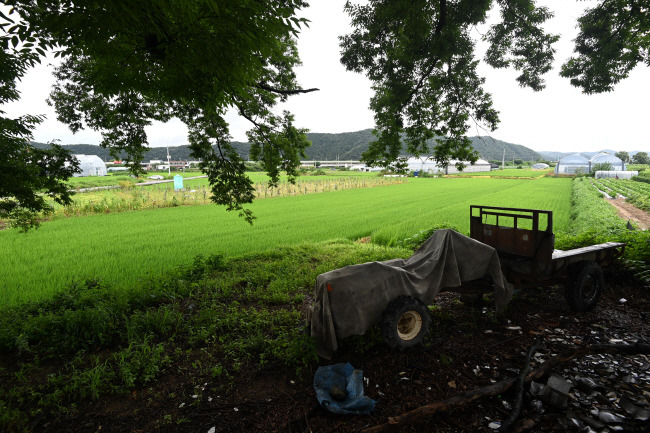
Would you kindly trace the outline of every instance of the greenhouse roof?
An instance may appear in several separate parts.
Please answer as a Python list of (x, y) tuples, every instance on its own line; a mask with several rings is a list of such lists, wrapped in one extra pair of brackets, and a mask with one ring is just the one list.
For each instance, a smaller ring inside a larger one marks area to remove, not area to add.
[(590, 162), (589, 161), (588, 159), (578, 154), (572, 154), (574, 155), (569, 155), (559, 160), (559, 164), (570, 165), (586, 165)]
[(622, 164), (622, 160), (619, 158), (613, 155), (603, 152), (602, 152), (593, 156), (590, 160), (590, 162), (595, 163), (604, 163), (608, 162), (618, 164)]
[(72, 155), (81, 163), (79, 164), (93, 164), (103, 166), (105, 165), (104, 161), (98, 156), (97, 155), (75, 154), (76, 155)]

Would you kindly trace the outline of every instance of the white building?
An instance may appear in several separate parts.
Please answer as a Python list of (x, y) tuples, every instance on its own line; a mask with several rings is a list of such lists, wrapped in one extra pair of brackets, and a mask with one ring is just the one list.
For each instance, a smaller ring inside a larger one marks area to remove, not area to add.
[(408, 170), (412, 172), (418, 171), (419, 172), (434, 174), (451, 174), (462, 173), (485, 172), (491, 171), (491, 167), (490, 163), (482, 159), (478, 159), (473, 165), (468, 161), (462, 161), (465, 166), (461, 173), (456, 167), (456, 165), (460, 160), (450, 160), (448, 165), (444, 167), (438, 164), (430, 157), (422, 156), (420, 157), (408, 157), (407, 162)]
[(383, 168), (381, 167), (371, 167), (367, 166), (364, 164), (359, 164), (355, 165), (350, 165), (349, 170), (359, 171), (368, 172), (378, 172), (383, 170)]

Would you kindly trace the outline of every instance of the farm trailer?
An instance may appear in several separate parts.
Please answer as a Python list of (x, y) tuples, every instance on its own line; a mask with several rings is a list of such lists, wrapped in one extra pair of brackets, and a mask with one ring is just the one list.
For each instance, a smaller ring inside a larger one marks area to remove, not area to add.
[(588, 311), (596, 305), (604, 287), (602, 268), (622, 255), (626, 244), (612, 242), (566, 251), (554, 250), (553, 216), (551, 211), (481, 206), (470, 206), (470, 238), (449, 229), (438, 230), (407, 260), (399, 259), (348, 266), (319, 275), (316, 282), (316, 299), (310, 310), (311, 335), (316, 338), (316, 347), (318, 354), (328, 359), (338, 346), (337, 339), (352, 335), (362, 334), (374, 324), (379, 324), (384, 338), (390, 346), (401, 349), (419, 345), (428, 331), (430, 320), (427, 307), (441, 291), (456, 291), (465, 297), (480, 296), (487, 292), (494, 291), (497, 311), (503, 311), (511, 296), (513, 290), (559, 284), (565, 285), (565, 298), (573, 311)]

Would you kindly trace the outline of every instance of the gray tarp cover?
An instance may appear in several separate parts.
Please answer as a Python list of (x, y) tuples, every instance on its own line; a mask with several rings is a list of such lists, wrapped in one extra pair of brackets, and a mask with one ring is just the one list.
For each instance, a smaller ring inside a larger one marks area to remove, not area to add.
[(329, 359), (338, 346), (337, 339), (353, 335), (360, 335), (378, 322), (383, 311), (391, 301), (402, 295), (412, 296), (429, 305), (442, 288), (452, 288), (460, 286), (463, 282), (475, 280), (487, 276), (491, 277), (494, 284), (496, 307), (499, 312), (504, 310), (512, 295), (512, 291), (502, 274), (498, 255), (494, 248), (449, 229), (438, 230), (407, 260), (399, 259), (348, 266), (319, 275), (316, 281), (316, 298), (310, 314), (311, 334), (316, 340), (316, 349), (319, 356)]

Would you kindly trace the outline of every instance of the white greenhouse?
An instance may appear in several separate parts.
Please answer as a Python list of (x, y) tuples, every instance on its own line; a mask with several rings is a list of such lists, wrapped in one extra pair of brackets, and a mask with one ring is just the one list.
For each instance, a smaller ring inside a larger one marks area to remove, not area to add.
[(98, 176), (107, 176), (107, 169), (105, 163), (96, 155), (92, 155), (76, 154), (78, 155), (73, 155), (79, 162), (80, 173), (75, 173), (73, 177)]
[(601, 152), (588, 159), (578, 154), (570, 155), (560, 159), (555, 168), (555, 174), (565, 174), (590, 173), (599, 164), (611, 164), (612, 171), (625, 171), (625, 165), (621, 159), (605, 152)]
[(555, 168), (554, 171), (557, 174), (570, 174), (585, 173), (585, 174), (589, 172), (589, 160), (586, 158), (578, 154), (573, 154), (560, 159)]
[(626, 169), (625, 165), (621, 159), (613, 155), (611, 155), (605, 152), (600, 152), (592, 157), (589, 161), (590, 163), (590, 172), (596, 164), (611, 164), (611, 171), (623, 171)]
[(638, 171), (595, 171), (595, 178), (605, 178), (626, 179), (630, 179), (634, 176), (638, 176)]
[(549, 165), (545, 163), (536, 163), (531, 166), (532, 169), (548, 169), (549, 167)]
[[(410, 157), (407, 161), (408, 170), (412, 172), (420, 172), (432, 174), (453, 174), (461, 172), (456, 167), (457, 160), (451, 160), (446, 168), (437, 164), (436, 161), (428, 157), (422, 156), (424, 157)], [(491, 167), (490, 163), (482, 159), (478, 159), (473, 165), (468, 161), (463, 161), (465, 166), (462, 172), (464, 173), (483, 172), (487, 172), (491, 171)]]

